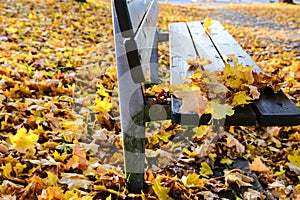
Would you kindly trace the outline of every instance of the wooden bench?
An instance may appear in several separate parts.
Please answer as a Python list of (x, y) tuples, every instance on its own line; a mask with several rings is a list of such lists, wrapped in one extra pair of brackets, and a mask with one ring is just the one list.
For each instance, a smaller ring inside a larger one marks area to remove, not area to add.
[[(224, 62), (222, 58), (224, 55), (233, 54), (239, 58), (239, 62), (245, 65), (254, 66), (254, 70), (262, 71), (251, 58), (226, 31), (218, 21), (214, 21), (210, 28), (211, 33), (209, 35), (205, 32), (201, 21), (172, 23), (169, 27), (169, 33), (160, 33), (156, 26), (158, 15), (158, 5), (157, 0), (112, 0), (112, 7), (117, 68), (118, 72), (119, 97), (121, 121), (121, 125), (123, 137), (125, 164), (125, 171), (127, 178), (128, 189), (130, 192), (137, 193), (141, 192), (143, 188), (145, 164), (145, 122), (157, 120), (172, 119), (173, 123), (188, 125), (195, 125), (208, 124), (212, 117), (208, 114), (203, 115), (199, 118), (198, 114), (194, 113), (183, 114), (178, 111), (182, 103), (180, 99), (172, 96), (171, 101), (161, 104), (152, 101), (145, 93), (145, 88), (148, 84), (159, 83), (158, 70), (158, 43), (162, 41), (169, 41), (170, 45), (171, 83), (173, 85), (182, 84), (188, 70), (187, 59), (195, 59), (196, 56), (204, 57), (212, 61), (212, 64), (208, 65), (207, 69), (213, 71), (224, 66)], [(247, 106), (236, 108), (234, 115), (226, 118), (225, 125), (244, 125), (251, 126), (255, 125), (270, 126), (291, 126), (300, 124), (300, 109), (281, 91), (275, 95), (272, 90), (264, 90), (259, 100)]]

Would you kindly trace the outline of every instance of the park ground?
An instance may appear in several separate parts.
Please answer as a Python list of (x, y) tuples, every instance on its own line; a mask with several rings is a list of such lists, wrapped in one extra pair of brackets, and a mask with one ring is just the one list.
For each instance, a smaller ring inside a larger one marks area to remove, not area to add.
[[(2, 2), (0, 6), (0, 113), (0, 198), (9, 200), (20, 199), (58, 200), (63, 199), (215, 199), (221, 198), (234, 199), (300, 199), (300, 126), (288, 127), (224, 127), (224, 133), (213, 145), (206, 145), (209, 138), (214, 134), (209, 127), (195, 127), (173, 126), (170, 121), (152, 122), (148, 124), (146, 142), (147, 169), (144, 193), (139, 195), (127, 193), (123, 166), (122, 141), (119, 114), (116, 67), (115, 60), (111, 9), (109, 1), (90, 1), (84, 3), (68, 0), (14, 0)], [(201, 5), (197, 4), (177, 5), (160, 3), (159, 28), (164, 31), (168, 30), (168, 23), (182, 21), (203, 20), (207, 17), (220, 21), (257, 63), (262, 68), (276, 79), (282, 82), (281, 87), (300, 108), (300, 5), (275, 4)], [(160, 74), (163, 88), (168, 85), (169, 73), (169, 60), (168, 44), (164, 43), (159, 46)], [(237, 165), (244, 162), (247, 158), (251, 164), (251, 173), (255, 178), (249, 176), (250, 170)], [(199, 148), (206, 148), (205, 155), (199, 155)]]

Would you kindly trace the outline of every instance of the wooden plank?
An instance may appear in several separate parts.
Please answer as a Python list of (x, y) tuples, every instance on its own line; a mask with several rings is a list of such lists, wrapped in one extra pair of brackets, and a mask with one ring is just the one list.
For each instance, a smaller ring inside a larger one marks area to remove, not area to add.
[(254, 109), (258, 116), (258, 121), (260, 125), (267, 126), (288, 126), (299, 125), (300, 123), (300, 109), (285, 95), (283, 91), (279, 91), (276, 95), (270, 88), (267, 88), (267, 89), (261, 92), (261, 96), (259, 100), (255, 102), (254, 106), (253, 104)]
[[(151, 66), (151, 59), (153, 48), (157, 48), (157, 43), (156, 34), (157, 30), (156, 25), (158, 14), (158, 5), (156, 0), (153, 0), (150, 5), (149, 9), (144, 17), (142, 22), (134, 38), (125, 41), (125, 46), (127, 54), (128, 61), (130, 66), (133, 71), (132, 72), (133, 79), (135, 83), (139, 83), (144, 82), (147, 75), (147, 71), (149, 71)], [(157, 68), (158, 71), (158, 65)]]
[[(219, 21), (213, 20), (212, 24), (209, 28), (210, 32), (210, 36), (219, 51), (224, 58), (228, 57), (228, 55), (234, 55), (238, 58), (238, 62), (246, 66), (253, 66), (253, 70), (258, 72), (262, 72), (262, 71), (252, 59), (242, 48), (235, 40), (225, 29), (220, 23)], [(227, 62), (232, 65), (234, 63), (232, 62)]]
[(188, 27), (191, 34), (191, 36), (194, 42), (195, 48), (196, 46), (197, 53), (199, 56), (211, 61), (212, 63), (208, 65), (203, 66), (206, 71), (206, 69), (210, 71), (215, 71), (218, 69), (223, 69), (225, 65), (222, 59), (216, 50), (213, 44), (206, 33), (200, 21), (194, 21), (192, 22), (188, 22)]
[(188, 69), (188, 66), (186, 62), (187, 59), (195, 59), (197, 55), (195, 50), (194, 47), (189, 31), (185, 22), (177, 22), (179, 23), (174, 23), (170, 24), (169, 31), (170, 31), (169, 35), (170, 47), (170, 61), (171, 69), (170, 71), (171, 77), (170, 81), (171, 85), (179, 85), (184, 83), (184, 78), (186, 77)]
[(145, 157), (144, 150), (145, 132), (143, 112), (144, 114), (144, 101), (143, 92), (141, 88), (141, 85), (134, 82), (131, 75), (131, 70), (129, 66), (124, 45), (124, 39), (120, 33), (120, 29), (114, 7), (112, 4), (113, 12), (114, 38), (115, 44), (116, 60), (118, 76), (119, 104), (120, 108), (121, 126), (124, 144), (124, 149), (125, 171), (128, 182), (128, 191), (136, 193), (140, 193), (143, 188), (145, 163), (144, 162)]

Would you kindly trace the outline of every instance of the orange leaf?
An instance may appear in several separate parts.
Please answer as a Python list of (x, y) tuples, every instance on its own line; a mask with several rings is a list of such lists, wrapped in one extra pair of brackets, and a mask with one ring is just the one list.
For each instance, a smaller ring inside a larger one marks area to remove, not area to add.
[(180, 108), (180, 112), (184, 114), (191, 112), (195, 112), (200, 116), (204, 113), (208, 106), (207, 105), (207, 98), (201, 94), (202, 93), (198, 90), (194, 90), (190, 91), (175, 91), (174, 94), (176, 97), (181, 98), (182, 98), (182, 105)]
[(268, 172), (269, 170), (265, 164), (259, 159), (261, 158), (254, 158), (253, 164), (252, 162), (249, 166), (251, 171), (253, 171), (263, 173)]

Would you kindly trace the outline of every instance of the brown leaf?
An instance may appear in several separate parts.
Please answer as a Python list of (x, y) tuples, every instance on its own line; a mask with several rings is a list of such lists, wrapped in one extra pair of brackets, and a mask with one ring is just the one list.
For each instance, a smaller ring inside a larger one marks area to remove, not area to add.
[(177, 97), (182, 99), (182, 105), (180, 108), (180, 112), (184, 114), (186, 114), (190, 112), (194, 112), (198, 114), (200, 116), (204, 113), (208, 106), (207, 107), (207, 102), (208, 102), (207, 98), (201, 94), (201, 91), (197, 90), (191, 90), (189, 91), (175, 91), (174, 94)]

